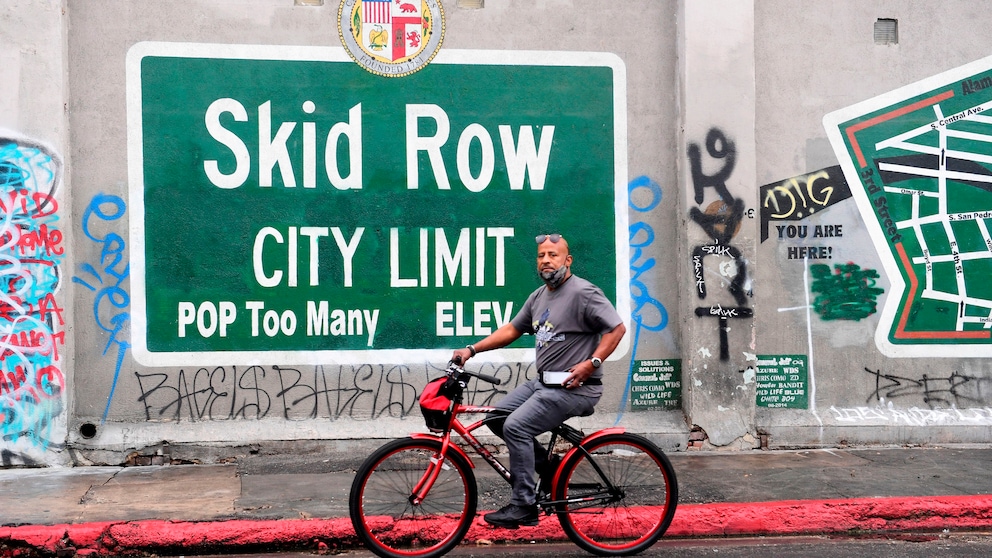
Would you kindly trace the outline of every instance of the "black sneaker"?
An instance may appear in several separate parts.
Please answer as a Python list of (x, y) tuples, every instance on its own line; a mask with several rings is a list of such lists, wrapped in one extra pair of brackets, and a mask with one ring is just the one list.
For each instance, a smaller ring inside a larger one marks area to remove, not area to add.
[(561, 461), (560, 455), (556, 454), (552, 454), (544, 465), (539, 474), (539, 481), (538, 492), (547, 496), (551, 496), (552, 484), (553, 480)]
[(538, 509), (536, 505), (520, 506), (513, 504), (508, 504), (496, 512), (489, 513), (484, 515), (484, 520), (493, 526), (515, 529), (521, 526), (534, 526), (538, 525)]

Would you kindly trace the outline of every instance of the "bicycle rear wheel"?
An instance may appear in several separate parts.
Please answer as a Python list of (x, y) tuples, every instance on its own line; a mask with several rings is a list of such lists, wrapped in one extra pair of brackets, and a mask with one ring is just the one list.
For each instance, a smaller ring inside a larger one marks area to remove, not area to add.
[(572, 454), (562, 465), (554, 489), (554, 499), (566, 501), (557, 507), (557, 515), (564, 531), (575, 544), (587, 551), (602, 556), (617, 556), (639, 553), (654, 544), (670, 525), (677, 505), (677, 479), (668, 458), (650, 440), (631, 434), (611, 434), (593, 440), (583, 445), (592, 458), (579, 451)]
[[(451, 452), (437, 468), (441, 447), (440, 441), (409, 438), (393, 441), (380, 448), (365, 461), (355, 476), (349, 498), (349, 509), (352, 523), (358, 536), (371, 551), (385, 558), (415, 557), (430, 558), (443, 555), (459, 544), (472, 524), (477, 507), (477, 488), (471, 465), (459, 453)], [(414, 503), (413, 494), (418, 486), (432, 471), (438, 474), (422, 502)]]

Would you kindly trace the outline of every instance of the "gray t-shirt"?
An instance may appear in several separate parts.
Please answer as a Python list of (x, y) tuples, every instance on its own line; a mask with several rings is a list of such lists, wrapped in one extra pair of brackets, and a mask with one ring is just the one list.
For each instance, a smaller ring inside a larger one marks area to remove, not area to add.
[[(536, 336), (536, 365), (538, 371), (564, 371), (581, 362), (590, 358), (600, 341), (602, 334), (609, 332), (623, 321), (602, 290), (585, 279), (573, 275), (555, 290), (542, 286), (533, 292), (511, 322), (520, 331)], [(602, 395), (602, 386), (585, 386), (575, 389), (587, 395)], [(600, 368), (594, 372), (593, 377), (602, 378), (602, 372)]]

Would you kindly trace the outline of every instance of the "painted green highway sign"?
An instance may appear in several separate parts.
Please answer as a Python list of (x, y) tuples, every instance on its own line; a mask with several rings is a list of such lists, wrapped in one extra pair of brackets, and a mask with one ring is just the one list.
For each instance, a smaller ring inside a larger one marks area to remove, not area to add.
[[(407, 77), (388, 79), (365, 72), (340, 48), (140, 43), (130, 50), (127, 63), (133, 343), (137, 361), (150, 366), (257, 363), (398, 362), (450, 356), (450, 352), (506, 324), (539, 282), (535, 269), (535, 234), (560, 232), (568, 239), (576, 260), (573, 271), (601, 286), (626, 319), (629, 315), (627, 235), (625, 78), (623, 65), (613, 54), (442, 51), (428, 67)], [(489, 357), (496, 360), (530, 360), (532, 342), (526, 339)]]

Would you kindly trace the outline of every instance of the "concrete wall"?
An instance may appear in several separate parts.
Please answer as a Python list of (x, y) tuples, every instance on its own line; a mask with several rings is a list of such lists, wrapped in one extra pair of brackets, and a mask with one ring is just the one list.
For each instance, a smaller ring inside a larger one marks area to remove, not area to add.
[[(768, 218), (768, 187), (809, 183), (839, 163), (821, 122), (825, 114), (983, 57), (980, 9), (963, 0), (942, 3), (939, 13), (910, 2), (762, 0), (627, 1), (623, 2), (487, 0), (483, 9), (465, 9), (447, 0), (444, 49), (543, 50), (615, 53), (626, 66), (631, 295), (631, 347), (621, 359), (606, 364), (607, 390), (594, 416), (576, 422), (587, 429), (620, 423), (657, 440), (666, 449), (836, 446), (842, 444), (984, 442), (990, 439), (984, 358), (898, 358), (883, 355), (874, 342), (877, 308), (826, 320), (811, 304), (812, 265), (850, 263), (879, 290), (865, 293), (882, 308), (891, 286), (854, 199), (843, 199), (795, 220)], [(0, 7), (0, 161), (48, 178), (35, 185), (39, 206), (12, 212), (24, 240), (3, 259), (9, 276), (27, 272), (33, 285), (5, 302), (7, 330), (31, 341), (32, 352), (11, 341), (0, 365), (0, 449), (3, 466), (208, 460), (288, 443), (321, 452), (321, 440), (334, 440), (342, 451), (358, 451), (423, 427), (415, 397), (444, 362), (265, 363), (153, 368), (140, 365), (132, 355), (125, 56), (132, 45), (144, 41), (338, 47), (337, 2), (297, 7), (292, 0), (134, 2), (122, 0), (53, 1), (24, 0)], [(681, 366), (681, 404), (672, 409), (636, 411), (629, 386), (639, 367), (663, 359)], [(768, 359), (792, 355), (802, 359), (802, 404), (760, 405)], [(871, 32), (878, 17), (899, 20), (899, 44), (876, 46)], [(512, 386), (535, 373), (526, 363), (504, 369)], [(799, 248), (821, 248), (822, 261), (797, 256)], [(832, 236), (812, 236), (818, 225)]]
[[(186, 368), (143, 368), (133, 360), (125, 330), (114, 332), (114, 316), (126, 316), (127, 310), (105, 297), (94, 315), (96, 292), (76, 288), (75, 307), (86, 327), (76, 330), (77, 344), (87, 347), (74, 356), (76, 375), (87, 379), (73, 383), (76, 408), (71, 418), (70, 442), (83, 460), (112, 461), (130, 453), (155, 454), (161, 441), (170, 441), (173, 458), (186, 446), (196, 446), (188, 455), (210, 454), (212, 447), (282, 440), (385, 438), (423, 429), (415, 396), (443, 362), (410, 362), (400, 366), (369, 361), (343, 365), (312, 362), (293, 367), (303, 373), (297, 389), (286, 390), (287, 374), (278, 361), (255, 367), (229, 365)], [(676, 230), (676, 200), (662, 195), (674, 190), (675, 136), (658, 130), (675, 130), (675, 4), (644, 1), (617, 7), (592, 3), (489, 2), (482, 10), (463, 9), (446, 2), (446, 49), (547, 50), (552, 36), (554, 50), (601, 51), (618, 54), (626, 66), (630, 181), (634, 186), (630, 221), (639, 227), (640, 262), (675, 260), (676, 246), (666, 238)], [(99, 199), (105, 215), (114, 215), (126, 197), (124, 54), (138, 41), (177, 41), (213, 43), (338, 46), (336, 1), (317, 7), (294, 6), (292, 2), (256, 1), (244, 2), (199, 2), (137, 5), (131, 2), (91, 2), (70, 5), (69, 39), (70, 101), (74, 147), (75, 213), (82, 216)], [(591, 427), (611, 424), (619, 418), (631, 356), (637, 359), (678, 358), (676, 329), (664, 326), (664, 300), (675, 301), (673, 270), (646, 268), (641, 274), (644, 329), (635, 348), (619, 361), (607, 363), (607, 374), (613, 379), (597, 415), (587, 421)], [(626, 413), (625, 422), (667, 441), (669, 448), (684, 444), (686, 427), (679, 411)], [(87, 237), (79, 242), (77, 260), (90, 263), (108, 284), (114, 274), (110, 260), (101, 260), (106, 244)], [(113, 233), (127, 239), (127, 218), (89, 219), (99, 230), (96, 239)], [(651, 32), (638, 34), (639, 41), (627, 41), (627, 20), (643, 20)], [(513, 369), (509, 388), (534, 372), (528, 366)], [(320, 390), (320, 397), (300, 397)], [(579, 265), (591, 265), (576, 254)], [(658, 232), (648, 239), (647, 227)]]

